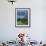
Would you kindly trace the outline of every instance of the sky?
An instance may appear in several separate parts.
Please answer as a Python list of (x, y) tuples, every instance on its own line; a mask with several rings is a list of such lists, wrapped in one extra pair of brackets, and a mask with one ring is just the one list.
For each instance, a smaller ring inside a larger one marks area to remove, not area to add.
[(26, 10), (27, 11), (23, 10), (18, 10), (17, 13), (17, 18), (23, 18), (28, 15), (28, 11)]

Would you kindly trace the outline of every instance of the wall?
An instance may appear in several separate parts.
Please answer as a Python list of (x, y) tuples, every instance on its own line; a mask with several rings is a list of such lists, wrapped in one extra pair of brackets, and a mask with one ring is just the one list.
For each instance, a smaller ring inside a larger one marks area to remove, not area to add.
[[(16, 39), (19, 32), (23, 32), (27, 33), (31, 35), (31, 37), (30, 35), (31, 39), (39, 41), (42, 40), (46, 40), (46, 35), (45, 37), (46, 33), (46, 27), (45, 29), (46, 25), (46, 20), (45, 22), (46, 18), (46, 12), (45, 14), (46, 10), (46, 5), (45, 7), (46, 4), (45, 3), (46, 1), (44, 0), (17, 0), (13, 5), (9, 2), (6, 0), (0, 0), (0, 41), (5, 40), (5, 41), (8, 40), (15, 40)], [(31, 8), (31, 27), (29, 28), (16, 28), (15, 25), (15, 8)]]

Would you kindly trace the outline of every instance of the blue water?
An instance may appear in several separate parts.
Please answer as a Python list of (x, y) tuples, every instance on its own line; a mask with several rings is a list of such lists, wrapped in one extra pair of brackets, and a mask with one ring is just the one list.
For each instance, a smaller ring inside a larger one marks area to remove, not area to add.
[(25, 17), (23, 16), (17, 16), (17, 20), (19, 18), (23, 19)]

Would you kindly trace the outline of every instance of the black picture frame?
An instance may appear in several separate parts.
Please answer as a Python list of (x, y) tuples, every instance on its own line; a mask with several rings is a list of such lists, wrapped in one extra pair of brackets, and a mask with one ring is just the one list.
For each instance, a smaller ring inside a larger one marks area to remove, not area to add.
[(15, 27), (31, 27), (31, 8), (15, 8)]

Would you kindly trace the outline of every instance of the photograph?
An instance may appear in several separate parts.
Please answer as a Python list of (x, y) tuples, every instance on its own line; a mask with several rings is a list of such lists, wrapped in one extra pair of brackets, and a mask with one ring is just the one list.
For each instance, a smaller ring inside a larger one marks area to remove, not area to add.
[(22, 27), (25, 26), (29, 27), (30, 25), (30, 21), (29, 23), (30, 19), (30, 8), (17, 8), (15, 9), (16, 13), (15, 15), (16, 21), (15, 19), (16, 24), (14, 25)]

